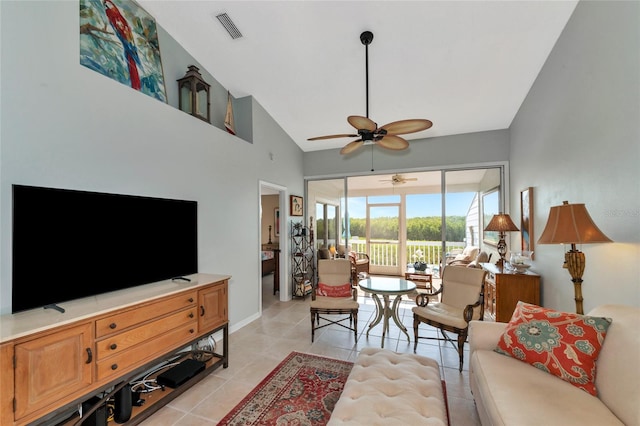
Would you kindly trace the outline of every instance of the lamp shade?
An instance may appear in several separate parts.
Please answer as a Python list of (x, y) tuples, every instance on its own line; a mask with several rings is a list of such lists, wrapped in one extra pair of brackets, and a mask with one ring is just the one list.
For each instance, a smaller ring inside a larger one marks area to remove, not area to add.
[(517, 231), (519, 230), (513, 222), (508, 214), (499, 213), (493, 216), (491, 220), (484, 230), (487, 231), (496, 231), (500, 232)]
[(562, 205), (551, 207), (546, 225), (538, 241), (539, 244), (577, 244), (600, 243), (612, 242), (595, 224), (591, 218), (584, 204), (570, 204), (564, 200)]

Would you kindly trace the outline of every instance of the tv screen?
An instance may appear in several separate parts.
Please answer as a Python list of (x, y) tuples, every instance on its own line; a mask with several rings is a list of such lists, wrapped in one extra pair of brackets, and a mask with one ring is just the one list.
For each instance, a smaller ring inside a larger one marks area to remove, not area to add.
[(13, 185), (12, 313), (98, 294), (186, 275), (197, 273), (197, 202), (189, 201), (28, 186)]

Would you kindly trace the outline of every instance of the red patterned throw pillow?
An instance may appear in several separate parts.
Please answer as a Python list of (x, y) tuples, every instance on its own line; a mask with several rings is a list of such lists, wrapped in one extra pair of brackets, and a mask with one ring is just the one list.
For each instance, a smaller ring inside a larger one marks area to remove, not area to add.
[(333, 297), (348, 297), (352, 296), (352, 287), (350, 283), (346, 283), (342, 285), (330, 285), (319, 282), (318, 285), (316, 294), (320, 296)]
[(593, 395), (598, 395), (595, 386), (596, 362), (612, 319), (560, 312), (519, 301), (512, 317), (499, 341), (495, 351), (528, 363), (539, 369), (556, 376)]

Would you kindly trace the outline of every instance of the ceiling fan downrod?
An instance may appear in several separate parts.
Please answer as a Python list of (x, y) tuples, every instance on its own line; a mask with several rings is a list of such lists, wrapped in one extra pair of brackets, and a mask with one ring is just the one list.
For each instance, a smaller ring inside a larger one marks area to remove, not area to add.
[(372, 43), (373, 37), (373, 33), (369, 31), (364, 31), (366, 32), (361, 33), (360, 38), (362, 44), (365, 45), (365, 72), (366, 94), (366, 117), (369, 118), (369, 76), (368, 45)]

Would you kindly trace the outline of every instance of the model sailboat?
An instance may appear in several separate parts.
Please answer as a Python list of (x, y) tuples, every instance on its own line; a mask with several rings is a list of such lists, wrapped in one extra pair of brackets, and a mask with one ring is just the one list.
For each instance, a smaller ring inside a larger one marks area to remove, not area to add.
[(235, 129), (233, 111), (232, 100), (229, 90), (228, 92), (228, 96), (226, 112), (224, 124), (226, 129), (229, 134), (235, 135)]

